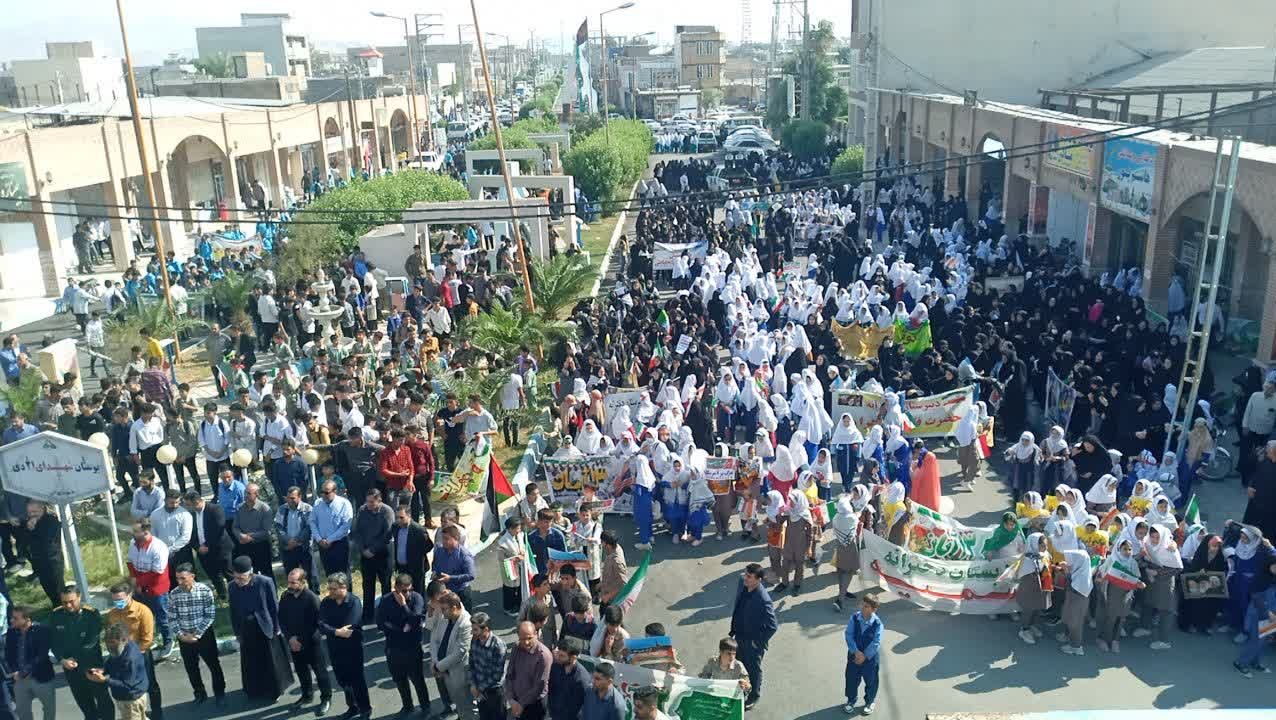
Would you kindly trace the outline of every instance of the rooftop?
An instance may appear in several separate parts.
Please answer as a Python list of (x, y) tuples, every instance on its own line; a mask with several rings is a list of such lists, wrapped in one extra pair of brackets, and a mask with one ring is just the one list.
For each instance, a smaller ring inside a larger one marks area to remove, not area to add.
[[(1209, 93), (1190, 93), (1185, 91), (1195, 85), (1207, 90), (1212, 86), (1276, 83), (1276, 47), (1215, 47), (1160, 54), (1139, 62), (1097, 75), (1071, 89), (1078, 91), (1109, 91), (1113, 90), (1170, 87), (1180, 90), (1167, 92), (1163, 109), (1165, 116), (1208, 111), (1212, 100)], [(1131, 97), (1130, 113), (1155, 117), (1157, 101), (1155, 94)], [(1252, 100), (1252, 91), (1218, 93), (1217, 108)]]
[[(291, 106), (297, 104), (289, 101), (240, 98), (211, 98), (162, 96), (139, 98), (139, 108), (144, 118), (157, 118), (220, 114), (224, 112), (257, 111)], [(54, 116), (88, 118), (112, 117), (124, 119), (133, 117), (127, 98), (117, 98), (74, 102), (43, 106), (9, 109), (13, 113), (37, 116)]]

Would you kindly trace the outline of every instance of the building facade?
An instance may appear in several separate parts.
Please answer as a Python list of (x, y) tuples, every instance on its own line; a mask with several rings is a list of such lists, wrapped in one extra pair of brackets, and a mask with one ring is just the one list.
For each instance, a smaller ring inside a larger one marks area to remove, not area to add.
[(679, 84), (689, 86), (696, 89), (719, 88), (723, 85), (723, 70), (725, 63), (725, 34), (717, 30), (713, 26), (695, 25), (677, 25), (675, 29), (675, 38), (673, 50), (675, 63), (679, 71)]
[[(1217, 140), (1172, 130), (1149, 130), (1025, 106), (965, 99), (949, 95), (882, 92), (877, 118), (870, 128), (883, 151), (927, 174), (941, 174), (945, 195), (966, 198), (969, 216), (982, 216), (981, 191), (999, 198), (1008, 228), (1024, 226), (1037, 241), (1057, 246), (1065, 241), (1090, 275), (1135, 267), (1142, 270), (1144, 299), (1153, 311), (1165, 313), (1170, 282), (1178, 274), (1190, 296), (1201, 271)], [(1276, 237), (1276, 207), (1268, 200), (1276, 190), (1276, 147), (1243, 143), (1220, 285), (1229, 291), (1220, 300), (1229, 334), (1249, 342), (1255, 359), (1265, 362), (1276, 358), (1276, 255), (1271, 238)], [(1138, 137), (1121, 137), (1112, 131), (1139, 132)]]
[(17, 105), (27, 106), (96, 100), (107, 100), (127, 97), (123, 62), (121, 58), (96, 56), (91, 41), (46, 43), (46, 59), (12, 60), (10, 65), (14, 93)]
[(256, 51), (262, 52), (269, 67), (268, 74), (306, 77), (310, 75), (310, 43), (305, 36), (293, 28), (290, 15), (283, 13), (241, 13), (239, 26), (196, 28), (196, 38), (199, 56), (234, 55), (240, 53)]

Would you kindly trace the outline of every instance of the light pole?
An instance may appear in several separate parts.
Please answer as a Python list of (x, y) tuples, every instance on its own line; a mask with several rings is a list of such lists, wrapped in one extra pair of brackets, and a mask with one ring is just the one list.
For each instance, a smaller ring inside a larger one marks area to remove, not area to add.
[[(426, 111), (426, 147), (433, 150), (434, 142), (432, 124), (432, 118), (433, 110), (431, 102), (430, 85), (430, 66), (425, 51), (425, 45), (422, 41), (422, 37), (427, 44), (430, 37), (442, 37), (441, 33), (429, 32), (429, 28), (441, 27), (440, 23), (429, 21), (433, 18), (441, 17), (440, 13), (417, 13), (413, 15), (415, 35), (414, 40), (420, 55), (420, 63), (425, 66), (422, 76)], [(421, 31), (423, 27), (428, 31), (423, 35)]]
[(636, 4), (630, 1), (608, 10), (599, 13), (599, 33), (601, 37), (602, 49), (602, 61), (601, 66), (603, 95), (601, 107), (606, 140), (610, 140), (607, 109), (608, 103), (607, 37), (604, 30), (603, 17), (610, 13), (631, 8)]
[(410, 120), (412, 124), (412, 129), (410, 136), (413, 156), (417, 161), (421, 161), (419, 135), (420, 127), (417, 112), (415, 96), (415, 68), (413, 58), (411, 35), (409, 31), (408, 19), (405, 17), (392, 15), (377, 11), (369, 11), (372, 16), (380, 18), (401, 20), (403, 24), (405, 44), (407, 51), (409, 82), (410, 112)]
[[(468, 100), (466, 93), (465, 73), (461, 69), (462, 63), (459, 62), (461, 55), (464, 51), (463, 49), (462, 32), (463, 28), (474, 28), (474, 23), (462, 23), (457, 25), (458, 56), (457, 73), (459, 77), (462, 104)], [(468, 63), (466, 63), (466, 68), (472, 74), (472, 69), (468, 67)]]
[(504, 74), (505, 85), (501, 95), (509, 96), (511, 85), (511, 66), (510, 57), (511, 43), (510, 36), (505, 34), (488, 31), (484, 31), (484, 34), (504, 39), (506, 44), (504, 64), (505, 66)]
[(170, 280), (167, 268), (165, 248), (158, 213), (158, 206), (142, 126), (142, 122), (137, 95), (137, 84), (130, 52), (122, 5), (122, 0), (116, 0), (117, 9), (124, 55), (128, 96), (141, 168), (148, 200), (151, 206), (151, 214), (152, 230), (156, 247), (156, 255), (160, 266), (166, 307), (174, 322), (174, 362), (180, 359), (181, 348), (176, 329), (176, 314), (170, 294)]

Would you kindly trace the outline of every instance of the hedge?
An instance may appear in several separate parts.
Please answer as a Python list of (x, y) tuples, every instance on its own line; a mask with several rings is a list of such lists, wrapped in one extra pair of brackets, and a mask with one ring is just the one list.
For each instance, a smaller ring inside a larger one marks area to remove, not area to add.
[[(572, 176), (589, 200), (622, 203), (627, 200), (630, 187), (640, 179), (647, 168), (649, 156), (654, 147), (652, 132), (642, 122), (631, 120), (615, 120), (609, 122), (610, 138), (607, 129), (599, 129), (574, 142), (572, 148), (563, 159), (564, 171)], [(615, 206), (606, 206), (609, 212)]]
[(783, 146), (799, 158), (805, 160), (812, 159), (823, 155), (827, 147), (828, 131), (828, 126), (818, 121), (795, 119), (785, 124), (780, 132)]
[[(356, 246), (360, 237), (375, 227), (400, 221), (401, 216), (398, 210), (407, 209), (419, 202), (443, 202), (469, 199), (469, 194), (461, 183), (450, 177), (425, 171), (401, 171), (392, 175), (354, 182), (345, 187), (327, 192), (294, 216), (296, 222), (288, 228), (289, 240), (281, 255), (279, 266), (280, 279), (285, 282), (302, 276), (307, 268), (326, 266), (348, 253)], [(330, 224), (302, 224), (314, 221), (330, 221)], [(366, 212), (344, 212), (361, 209)]]
[(831, 166), (831, 176), (842, 176), (861, 172), (864, 166), (865, 152), (864, 146), (860, 145), (848, 146), (837, 156)]

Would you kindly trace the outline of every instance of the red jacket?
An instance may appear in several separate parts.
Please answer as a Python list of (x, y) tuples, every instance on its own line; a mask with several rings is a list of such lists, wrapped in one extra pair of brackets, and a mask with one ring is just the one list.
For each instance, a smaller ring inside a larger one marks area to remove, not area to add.
[(394, 490), (406, 489), (411, 490), (415, 489), (412, 482), (414, 473), (413, 454), (410, 448), (402, 444), (397, 450), (390, 447), (385, 448), (379, 452), (379, 469), (382, 477), (385, 481), (387, 489)]
[(417, 477), (424, 477), (424, 482), (427, 488), (432, 484), (436, 466), (432, 448), (429, 444), (421, 440), (417, 440), (407, 444), (411, 448), (414, 467), (414, 472)]

